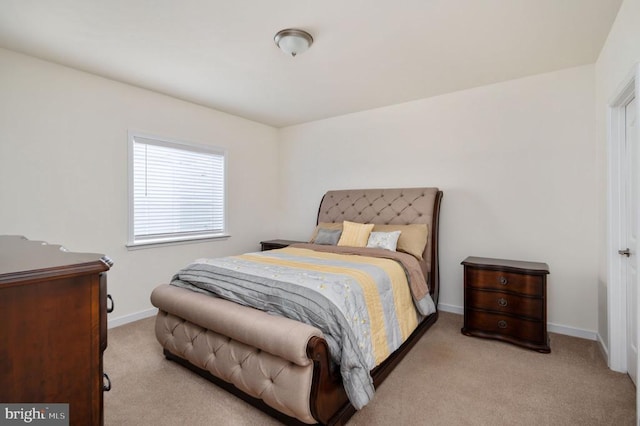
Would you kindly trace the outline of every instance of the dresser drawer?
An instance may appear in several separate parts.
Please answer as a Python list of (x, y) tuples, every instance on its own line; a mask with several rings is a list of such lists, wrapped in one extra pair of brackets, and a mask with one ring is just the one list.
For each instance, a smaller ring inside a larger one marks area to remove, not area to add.
[(546, 331), (543, 322), (516, 318), (506, 315), (495, 313), (481, 312), (468, 309), (465, 314), (465, 330), (472, 332), (478, 330), (488, 335), (507, 336), (520, 341), (525, 341), (534, 344), (547, 345), (547, 339)]
[(513, 294), (494, 291), (485, 291), (468, 289), (465, 296), (466, 297), (465, 304), (468, 308), (494, 311), (498, 313), (507, 313), (532, 319), (542, 321), (544, 318), (544, 304), (543, 299), (520, 296), (513, 295)]
[(486, 289), (504, 291), (540, 297), (544, 295), (544, 280), (543, 276), (529, 275), (500, 271), (486, 270), (470, 268), (465, 268), (465, 281), (469, 287), (480, 289)]

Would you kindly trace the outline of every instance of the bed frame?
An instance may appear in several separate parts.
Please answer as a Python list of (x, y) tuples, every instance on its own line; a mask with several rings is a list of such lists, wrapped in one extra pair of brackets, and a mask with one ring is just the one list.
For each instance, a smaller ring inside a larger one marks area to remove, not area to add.
[[(250, 336), (260, 334), (260, 330), (247, 330), (236, 337), (235, 329), (217, 325), (220, 321), (202, 314), (204, 308), (193, 308), (177, 299), (191, 298), (199, 305), (217, 303), (213, 308), (221, 315), (226, 315), (227, 304), (231, 304), (228, 317), (222, 318), (225, 323), (238, 312), (240, 316), (268, 315), (263, 319), (254, 320), (254, 325), (273, 320), (272, 316), (254, 309), (171, 286), (164, 285), (155, 290), (151, 298), (153, 304), (159, 308), (156, 324), (156, 335), (163, 347), (165, 357), (186, 367), (286, 424), (295, 425), (318, 424), (343, 425), (356, 411), (349, 401), (343, 388), (339, 372), (332, 372), (330, 368), (330, 356), (327, 344), (318, 329), (282, 317), (277, 321), (290, 321), (293, 326), (300, 329), (306, 346), (298, 351), (304, 353), (293, 356), (279, 355), (280, 347), (289, 345), (289, 332), (273, 337), (268, 344)], [(438, 235), (440, 206), (443, 193), (438, 188), (401, 188), (395, 189), (340, 190), (326, 192), (320, 204), (317, 223), (328, 222), (340, 223), (345, 220), (363, 223), (399, 224), (426, 223), (429, 229), (428, 243), (423, 254), (422, 265), (432, 298), (437, 307), (439, 288)], [(237, 339), (242, 350), (255, 350), (256, 354), (269, 351), (285, 358), (282, 365), (291, 365), (303, 378), (303, 398), (308, 391), (308, 411), (303, 415), (292, 415), (275, 408), (268, 395), (264, 397), (257, 391), (242, 389), (244, 385), (243, 379), (220, 371), (220, 367), (210, 367), (195, 350), (192, 344), (201, 333), (215, 333), (215, 339), (208, 343), (209, 348), (221, 341), (225, 343)], [(376, 389), (429, 328), (437, 321), (438, 311), (423, 319), (416, 329), (399, 348), (371, 372)], [(185, 331), (182, 340), (187, 342), (178, 347), (174, 342), (174, 330), (180, 328), (187, 324), (191, 331)], [(226, 337), (224, 330), (233, 330), (233, 337)], [(231, 327), (242, 327), (232, 322)]]

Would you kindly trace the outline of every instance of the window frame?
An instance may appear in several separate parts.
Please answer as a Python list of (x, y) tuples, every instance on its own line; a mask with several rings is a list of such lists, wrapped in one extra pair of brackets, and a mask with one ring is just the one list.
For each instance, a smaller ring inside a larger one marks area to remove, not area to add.
[[(227, 213), (228, 207), (228, 189), (227, 174), (228, 155), (226, 149), (216, 146), (199, 144), (171, 139), (155, 135), (134, 131), (128, 131), (128, 233), (126, 247), (130, 249), (138, 249), (166, 245), (185, 244), (230, 238), (228, 231)], [(134, 144), (136, 138), (150, 140), (153, 144), (192, 152), (209, 153), (223, 156), (223, 193), (222, 202), (223, 228), (221, 232), (204, 233), (195, 235), (183, 235), (169, 236), (153, 239), (136, 240), (134, 232), (135, 225), (134, 208)]]

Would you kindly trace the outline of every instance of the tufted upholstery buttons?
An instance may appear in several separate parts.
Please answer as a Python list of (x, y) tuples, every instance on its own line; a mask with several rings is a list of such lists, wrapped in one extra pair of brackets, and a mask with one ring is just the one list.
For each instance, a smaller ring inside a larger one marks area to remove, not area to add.
[(262, 399), (265, 403), (289, 416), (297, 418), (306, 423), (315, 423), (309, 409), (309, 398), (314, 365), (300, 366), (290, 361), (208, 330), (161, 310), (156, 318), (156, 335), (160, 344), (171, 352), (184, 358), (196, 366), (208, 371), (215, 376), (232, 384), (249, 395)]
[[(155, 331), (157, 339), (166, 350), (188, 361), (192, 364), (231, 384), (249, 395), (259, 398), (266, 404), (305, 423), (316, 423), (310, 412), (309, 400), (313, 375), (313, 363), (306, 354), (308, 340), (314, 336), (322, 337), (322, 333), (319, 329), (300, 322), (245, 307), (222, 299), (207, 297), (185, 289), (164, 284), (155, 288), (151, 295), (151, 303), (158, 308)], [(198, 324), (189, 322), (195, 318)]]

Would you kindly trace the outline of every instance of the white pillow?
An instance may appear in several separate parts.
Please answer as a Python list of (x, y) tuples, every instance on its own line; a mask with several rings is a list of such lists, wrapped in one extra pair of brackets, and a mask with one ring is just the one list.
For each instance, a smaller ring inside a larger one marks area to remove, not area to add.
[(397, 243), (401, 233), (401, 231), (395, 231), (391, 232), (371, 232), (369, 236), (368, 242), (366, 247), (373, 248), (380, 248), (392, 251), (396, 251)]

